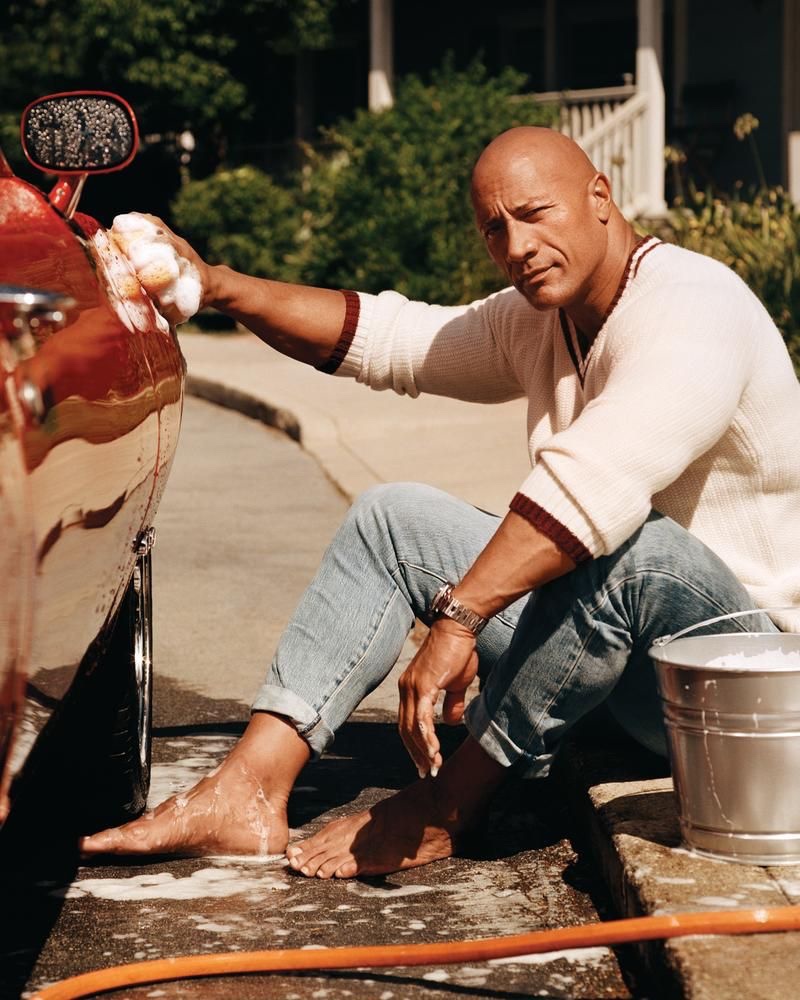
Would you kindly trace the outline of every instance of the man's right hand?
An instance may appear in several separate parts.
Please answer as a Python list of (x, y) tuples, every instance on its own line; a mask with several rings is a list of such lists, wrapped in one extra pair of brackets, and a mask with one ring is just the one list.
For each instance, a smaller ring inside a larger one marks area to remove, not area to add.
[(400, 696), (398, 725), (401, 737), (421, 777), (430, 773), (435, 776), (443, 762), (434, 723), (435, 710), (440, 694), (444, 691), (443, 720), (450, 725), (460, 721), (464, 711), (466, 692), (477, 674), (478, 659), (475, 647), (475, 636), (466, 628), (448, 619), (440, 619), (435, 621), (419, 650), (398, 681)]

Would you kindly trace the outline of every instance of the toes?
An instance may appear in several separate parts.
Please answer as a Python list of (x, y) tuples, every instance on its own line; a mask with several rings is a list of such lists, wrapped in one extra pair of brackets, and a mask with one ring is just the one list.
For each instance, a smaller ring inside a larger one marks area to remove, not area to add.
[(317, 875), (321, 867), (330, 858), (330, 852), (322, 845), (315, 844), (313, 840), (303, 842), (299, 845), (294, 845), (295, 849), (292, 856), (288, 858), (290, 866), (295, 870), (308, 877), (313, 877)]
[(99, 853), (110, 853), (119, 836), (118, 831), (114, 830), (106, 830), (98, 833), (80, 838), (79, 843), (79, 849), (82, 854), (87, 855)]
[(285, 854), (290, 866), (295, 870), (300, 871), (306, 859), (305, 841), (288, 846), (286, 849)]
[(336, 854), (338, 855), (331, 857), (320, 865), (316, 873), (316, 878), (328, 879), (334, 877), (344, 877), (339, 875), (339, 871), (349, 864), (356, 868), (355, 863), (349, 855)]
[(354, 878), (358, 873), (358, 865), (354, 859), (350, 859), (339, 866), (334, 873), (334, 877), (339, 878)]
[(145, 824), (141, 820), (116, 828), (111, 828), (83, 838), (79, 841), (79, 848), (83, 854), (95, 854), (142, 853), (151, 849), (148, 842), (151, 829), (149, 821)]
[(325, 863), (327, 856), (321, 852), (308, 857), (304, 858), (300, 867), (300, 871), (305, 875), (311, 877), (317, 876), (321, 866)]

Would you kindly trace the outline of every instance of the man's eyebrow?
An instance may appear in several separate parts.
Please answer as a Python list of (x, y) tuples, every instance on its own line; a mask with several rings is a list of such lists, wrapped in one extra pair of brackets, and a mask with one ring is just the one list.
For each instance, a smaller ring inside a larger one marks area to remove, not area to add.
[[(510, 209), (510, 215), (515, 216), (528, 211), (537, 211), (548, 207), (554, 203), (546, 198), (533, 196), (521, 202)], [(489, 226), (502, 219), (502, 215), (498, 213), (492, 213), (487, 215), (478, 222), (478, 227), (482, 232)]]
[(478, 219), (478, 226), (482, 229), (489, 225), (500, 220), (501, 216), (497, 213), (491, 213), (493, 214), (488, 214)]
[(516, 205), (511, 208), (511, 214), (515, 215), (522, 212), (532, 210), (538, 210), (547, 207), (551, 202), (547, 198), (533, 196)]

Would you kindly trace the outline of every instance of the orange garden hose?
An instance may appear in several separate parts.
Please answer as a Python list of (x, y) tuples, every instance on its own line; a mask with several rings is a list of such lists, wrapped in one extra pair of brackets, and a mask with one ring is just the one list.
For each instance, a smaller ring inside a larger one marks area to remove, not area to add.
[(75, 976), (45, 988), (32, 996), (31, 1000), (70, 1000), (128, 986), (205, 976), (247, 973), (443, 964), (504, 958), (520, 955), (699, 934), (737, 934), (800, 930), (800, 907), (787, 907), (697, 912), (634, 918), (493, 938), (411, 945), (340, 947), (322, 950), (292, 949), (177, 957), (117, 966)]

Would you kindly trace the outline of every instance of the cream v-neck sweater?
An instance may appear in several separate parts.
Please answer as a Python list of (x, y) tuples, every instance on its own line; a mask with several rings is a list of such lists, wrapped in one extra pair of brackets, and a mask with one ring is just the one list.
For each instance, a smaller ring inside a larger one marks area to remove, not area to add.
[[(800, 606), (800, 387), (781, 336), (761, 303), (733, 271), (713, 259), (650, 238), (635, 249), (615, 304), (584, 359), (574, 330), (559, 311), (538, 312), (513, 287), (466, 306), (444, 307), (412, 301), (395, 292), (358, 296), (349, 337), (340, 349), (336, 374), (353, 377), (373, 388), (407, 394), (433, 393), (487, 404), (527, 396), (529, 450), (532, 466), (510, 505), (556, 541), (575, 561), (612, 552), (642, 525), (651, 509), (664, 513), (696, 535), (725, 561), (761, 607)], [(781, 628), (800, 631), (799, 612), (773, 616)]]

